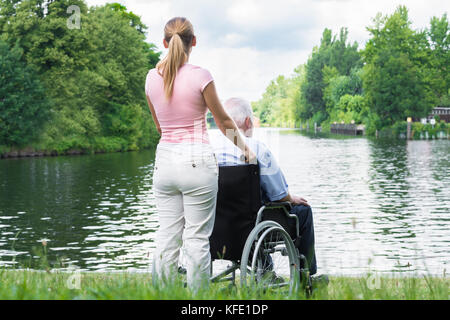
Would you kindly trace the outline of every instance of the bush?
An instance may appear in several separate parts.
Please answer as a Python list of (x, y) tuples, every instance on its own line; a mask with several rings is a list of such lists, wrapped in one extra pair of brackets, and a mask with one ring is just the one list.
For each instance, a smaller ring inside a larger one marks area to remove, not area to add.
[(423, 124), (420, 122), (414, 122), (412, 125), (412, 135), (413, 139), (417, 139), (426, 138), (428, 135), (428, 138), (436, 138), (439, 136), (440, 132), (443, 132), (448, 135), (450, 132), (450, 124), (448, 124), (443, 121), (442, 121), (438, 123), (434, 125), (434, 126), (428, 123), (427, 124)]
[(406, 138), (407, 130), (407, 122), (405, 121), (398, 121), (392, 126), (393, 134), (397, 137), (401, 137)]
[(128, 143), (126, 139), (120, 137), (112, 136), (108, 136), (106, 137), (98, 137), (94, 138), (94, 144), (93, 149), (98, 152), (106, 152), (127, 151), (128, 149)]

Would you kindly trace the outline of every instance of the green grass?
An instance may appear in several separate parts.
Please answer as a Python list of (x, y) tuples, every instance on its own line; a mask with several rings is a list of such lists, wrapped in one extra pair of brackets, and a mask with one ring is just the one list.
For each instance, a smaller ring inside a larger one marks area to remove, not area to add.
[[(137, 300), (148, 299), (152, 300), (157, 299), (179, 300), (192, 299), (223, 300), (231, 299), (235, 300), (248, 299), (278, 300), (285, 299), (307, 299), (303, 292), (292, 295), (288, 295), (284, 289), (264, 291), (256, 289), (245, 289), (238, 286), (233, 287), (223, 283), (214, 284), (194, 292), (182, 286), (182, 281), (162, 287), (152, 285), (151, 276), (148, 274), (123, 272), (119, 273), (79, 273), (79, 283), (73, 273), (54, 271), (47, 272), (43, 271), (2, 269), (0, 273), (0, 299), (24, 299), (28, 300), (37, 299), (47, 300), (84, 299), (130, 299)], [(309, 299), (355, 300), (390, 299), (413, 300), (420, 299), (449, 300), (449, 285), (450, 279), (446, 277), (387, 277), (375, 278), (372, 274), (360, 278), (340, 277), (331, 277), (327, 287), (317, 289)]]

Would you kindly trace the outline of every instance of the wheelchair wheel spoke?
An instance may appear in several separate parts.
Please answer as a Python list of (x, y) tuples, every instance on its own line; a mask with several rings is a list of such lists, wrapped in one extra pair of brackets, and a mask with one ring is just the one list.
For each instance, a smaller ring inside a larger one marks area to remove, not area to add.
[[(263, 288), (272, 288), (289, 287), (289, 292), (296, 290), (298, 273), (297, 267), (298, 263), (298, 258), (293, 249), (294, 248), (292, 240), (285, 230), (280, 227), (277, 223), (270, 221), (266, 221), (256, 226), (248, 238), (241, 262), (241, 284), (245, 286), (255, 286)], [(247, 265), (243, 267), (244, 262)]]

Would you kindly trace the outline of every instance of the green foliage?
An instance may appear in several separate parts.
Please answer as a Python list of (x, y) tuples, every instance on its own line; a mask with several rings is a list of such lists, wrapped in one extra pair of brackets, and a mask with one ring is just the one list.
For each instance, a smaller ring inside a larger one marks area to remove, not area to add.
[(348, 30), (342, 27), (338, 39), (337, 35), (333, 36), (331, 30), (324, 29), (320, 47), (314, 47), (313, 52), (306, 65), (299, 66), (292, 77), (288, 78), (281, 77), (271, 83), (267, 88), (261, 100), (255, 102), (253, 106), (262, 123), (279, 126), (285, 123), (298, 123), (310, 119), (312, 124), (320, 124), (329, 118), (330, 110), (338, 103), (341, 96), (345, 94), (361, 94), (362, 87), (361, 72), (362, 61), (357, 49), (357, 44), (348, 44)]
[(448, 69), (450, 64), (450, 56), (449, 52), (450, 48), (450, 33), (449, 22), (446, 13), (441, 18), (433, 17), (430, 22), (430, 28), (426, 30), (426, 34), (429, 40), (429, 44), (427, 48), (429, 59), (428, 64), (430, 75), (430, 79), (433, 90), (439, 100), (439, 106), (450, 106), (450, 73)]
[(261, 124), (266, 124), (274, 126), (290, 126), (294, 124), (299, 113), (300, 115), (303, 105), (301, 99), (299, 88), (304, 80), (304, 66), (300, 66), (296, 68), (292, 77), (288, 78), (281, 76), (271, 82), (263, 96), (259, 101), (253, 102), (252, 106), (257, 117), (261, 118)]
[(373, 65), (366, 65), (366, 75), (364, 81), (365, 93), (371, 106), (371, 110), (379, 115), (382, 120), (380, 124), (382, 126), (390, 125), (400, 120), (405, 120), (408, 116), (425, 117), (430, 112), (433, 100), (430, 97), (427, 85), (424, 80), (423, 72), (418, 66), (414, 65), (406, 55), (401, 53), (396, 56), (387, 52), (380, 55)]
[[(450, 123), (445, 123), (445, 121), (437, 121), (435, 125), (432, 125), (429, 123), (424, 124), (420, 122), (412, 122), (411, 127), (411, 133), (413, 139), (430, 139), (445, 138), (450, 136)], [(390, 126), (383, 127), (379, 132), (379, 137), (396, 138), (401, 138), (405, 139), (407, 130), (407, 121), (398, 121)]]
[(43, 125), (50, 117), (49, 106), (49, 102), (46, 100), (43, 87), (35, 72), (21, 60), (23, 52), (17, 43), (11, 49), (6, 42), (0, 40), (0, 145), (21, 146), (31, 141), (41, 130)]
[(327, 117), (326, 99), (324, 99), (324, 92), (328, 83), (330, 83), (331, 79), (340, 75), (345, 76), (349, 76), (353, 68), (357, 68), (362, 66), (362, 62), (357, 47), (357, 43), (350, 45), (348, 42), (348, 31), (345, 27), (340, 30), (339, 38), (332, 36), (331, 30), (325, 29), (323, 33), (320, 46), (314, 48), (311, 56), (306, 65), (306, 79), (301, 88), (303, 98), (305, 104), (303, 112), (300, 115), (301, 118), (309, 118), (316, 114), (320, 114), (323, 116), (315, 117), (324, 121)]
[(129, 21), (130, 26), (134, 28), (138, 31), (142, 33), (147, 29), (147, 26), (142, 23), (139, 16), (135, 15), (132, 11), (128, 12), (126, 7), (122, 5), (119, 3), (107, 3), (104, 7), (109, 8), (116, 12), (117, 12), (124, 18)]
[[(11, 1), (3, 1), (0, 5), (1, 14), (0, 25), (1, 38), (10, 44), (18, 41), (24, 52), (21, 61), (37, 72), (43, 84), (45, 97), (51, 102), (53, 118), (45, 126), (42, 134), (34, 136), (41, 148), (63, 153), (72, 149), (87, 151), (104, 151), (135, 150), (152, 146), (156, 144), (158, 137), (147, 106), (144, 90), (145, 77), (149, 69), (153, 67), (159, 59), (160, 53), (155, 51), (155, 46), (146, 42), (144, 33), (147, 28), (136, 14), (127, 11), (125, 7), (116, 3), (88, 8), (83, 0), (72, 1), (64, 0), (47, 2), (36, 0), (27, 0), (11, 5)], [(68, 5), (77, 5), (81, 11), (80, 28), (68, 28), (67, 23), (70, 16), (67, 12)]]
[(276, 80), (272, 80), (263, 95), (262, 99), (257, 102), (253, 103), (253, 107), (257, 116), (261, 119), (261, 123), (267, 123), (274, 124), (276, 111), (278, 109), (281, 107), (280, 101), (287, 97), (286, 89), (287, 85), (287, 79), (283, 76), (279, 76)]
[(355, 95), (361, 98), (362, 90), (362, 68), (356, 68), (352, 69), (349, 76), (341, 75), (340, 76), (336, 68), (330, 68), (326, 65), (323, 70), (324, 76), (324, 80), (326, 85), (323, 96), (326, 103), (327, 109), (327, 113), (331, 115), (334, 108), (337, 107), (341, 99), (345, 95)]
[(412, 135), (414, 139), (434, 138), (438, 138), (439, 134), (442, 133), (445, 135), (449, 135), (450, 133), (450, 124), (448, 124), (443, 121), (439, 122), (437, 122), (434, 126), (428, 123), (427, 124), (423, 124), (420, 122), (414, 122), (412, 125)]
[(264, 125), (279, 125), (286, 121), (307, 124), (312, 129), (315, 123), (321, 126), (323, 131), (327, 131), (333, 122), (364, 124), (366, 135), (372, 135), (384, 128), (393, 133), (401, 131), (407, 117), (421, 118), (426, 117), (434, 106), (450, 106), (450, 74), (447, 69), (450, 64), (450, 39), (449, 24), (446, 13), (441, 18), (433, 17), (430, 21), (430, 27), (424, 30), (412, 30), (406, 6), (399, 6), (393, 14), (384, 16), (378, 14), (373, 21), (373, 25), (366, 29), (372, 34), (363, 51), (359, 52), (356, 43), (350, 45), (347, 40), (348, 32), (346, 28), (341, 29), (339, 35), (333, 35), (331, 30), (325, 28), (319, 46), (315, 47), (301, 73), (289, 78), (279, 77), (268, 86), (262, 98), (252, 105)]
[(351, 123), (352, 121), (357, 124), (362, 123), (363, 119), (368, 115), (369, 111), (365, 97), (358, 95), (354, 95), (346, 94), (341, 96), (335, 107), (331, 110), (330, 117), (330, 122), (338, 122)]
[(398, 121), (403, 120), (410, 116), (419, 117), (425, 117), (436, 103), (436, 97), (431, 90), (432, 86), (430, 79), (430, 70), (427, 65), (429, 57), (427, 53), (426, 40), (423, 32), (414, 31), (410, 28), (411, 24), (406, 7), (401, 6), (390, 16), (377, 16), (374, 27), (368, 29), (372, 35), (364, 51), (365, 61), (363, 87), (372, 111), (380, 116), (379, 127), (390, 126)]

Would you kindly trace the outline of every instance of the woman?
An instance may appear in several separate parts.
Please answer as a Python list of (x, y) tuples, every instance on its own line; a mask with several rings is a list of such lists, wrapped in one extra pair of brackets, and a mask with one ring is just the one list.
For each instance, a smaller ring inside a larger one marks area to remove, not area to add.
[(207, 70), (188, 63), (190, 53), (196, 42), (192, 24), (184, 17), (176, 17), (167, 22), (164, 31), (163, 47), (168, 48), (168, 55), (157, 64), (156, 68), (149, 71), (146, 81), (146, 96), (153, 119), (161, 137), (157, 148), (153, 181), (160, 226), (156, 236), (156, 248), (153, 265), (154, 280), (158, 277), (164, 280), (170, 279), (176, 272), (180, 249), (184, 240), (188, 286), (192, 288), (209, 279), (211, 262), (209, 240), (214, 223), (218, 176), (217, 161), (210, 145), (206, 128), (206, 111), (210, 110), (219, 128), (224, 134), (233, 132), (227, 135), (244, 153), (248, 161), (254, 161), (255, 156), (242, 139), (234, 122), (224, 110), (218, 98), (212, 76)]

